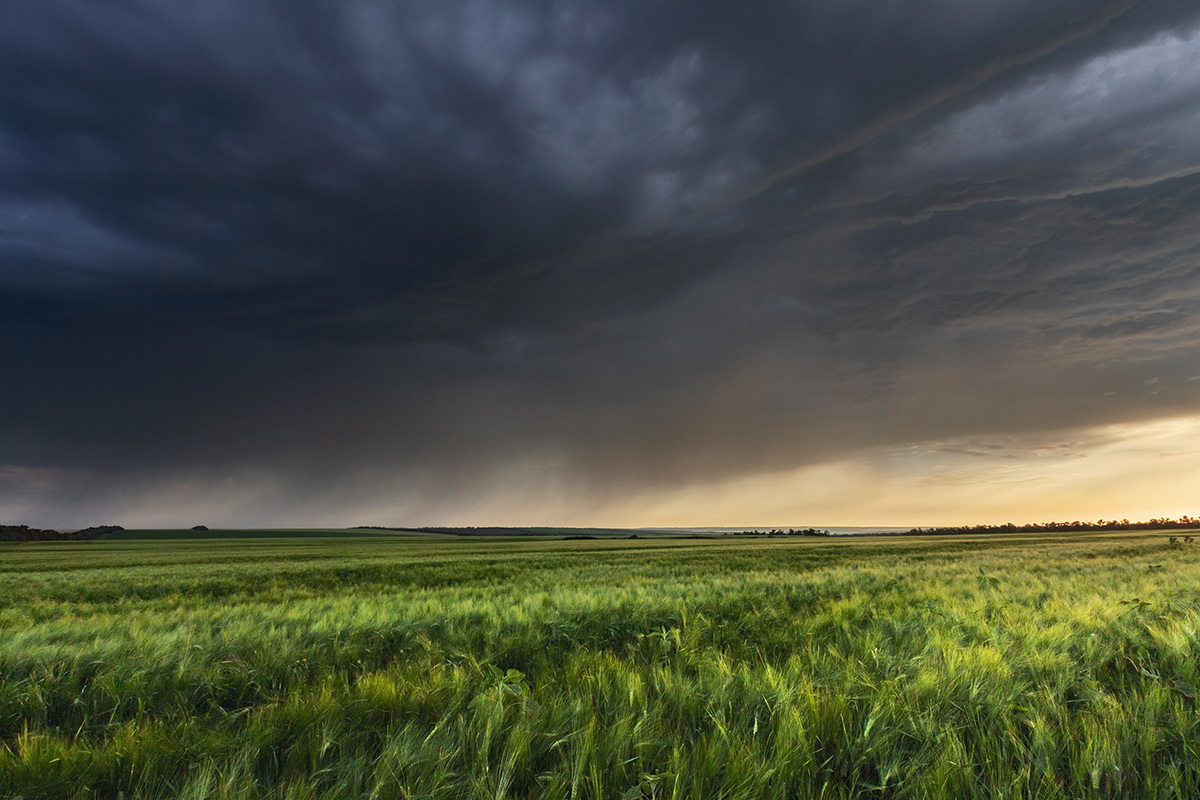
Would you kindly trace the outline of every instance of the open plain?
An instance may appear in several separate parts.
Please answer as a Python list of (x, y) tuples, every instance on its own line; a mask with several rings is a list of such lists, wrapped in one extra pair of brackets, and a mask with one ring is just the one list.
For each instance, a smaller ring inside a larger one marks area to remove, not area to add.
[(0, 797), (38, 798), (1019, 798), (1200, 797), (1200, 548), (1164, 532), (970, 537), (806, 538), (486, 538), (377, 532), (307, 531), (46, 544), (0, 544)]

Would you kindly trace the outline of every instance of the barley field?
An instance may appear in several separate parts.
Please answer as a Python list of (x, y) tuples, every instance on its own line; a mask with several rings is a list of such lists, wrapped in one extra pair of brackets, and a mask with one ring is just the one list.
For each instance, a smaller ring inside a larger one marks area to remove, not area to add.
[(487, 538), (312, 531), (0, 546), (0, 796), (7, 798), (617, 798), (1200, 798), (1200, 547), (1160, 532), (976, 537), (627, 539)]

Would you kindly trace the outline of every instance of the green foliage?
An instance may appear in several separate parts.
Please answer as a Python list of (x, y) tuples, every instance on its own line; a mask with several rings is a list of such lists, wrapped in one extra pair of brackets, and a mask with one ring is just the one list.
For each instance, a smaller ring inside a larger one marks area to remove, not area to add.
[(1108, 534), (958, 539), (535, 540), (377, 536), (21, 544), (0, 546), (0, 797), (45, 798), (744, 798), (1039, 798), (1200, 797), (1200, 550), (1172, 546), (1164, 535)]

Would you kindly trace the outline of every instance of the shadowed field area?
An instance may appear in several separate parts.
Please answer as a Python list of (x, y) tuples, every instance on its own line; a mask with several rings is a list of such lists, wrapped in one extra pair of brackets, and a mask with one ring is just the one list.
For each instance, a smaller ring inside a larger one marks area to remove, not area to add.
[(865, 539), (501, 539), (370, 532), (269, 536), (0, 544), (0, 796), (31, 798), (791, 798), (1200, 797), (1200, 548), (1164, 532)]

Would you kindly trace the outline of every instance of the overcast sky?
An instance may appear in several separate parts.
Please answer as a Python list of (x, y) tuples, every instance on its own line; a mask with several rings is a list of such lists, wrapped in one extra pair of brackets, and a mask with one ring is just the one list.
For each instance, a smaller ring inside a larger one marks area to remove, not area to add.
[(1200, 21), (1195, 0), (797, 0), (775, 3), (296, 0), (6, 0), (0, 29), (0, 521), (44, 526), (458, 524), (737, 525), (936, 524), (1195, 514), (1200, 458)]

